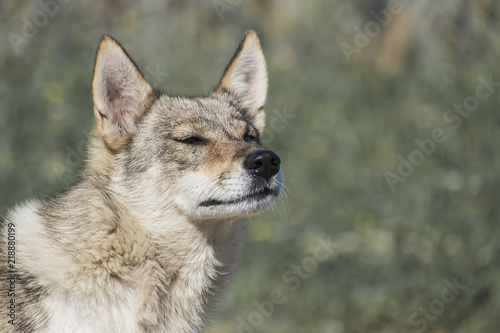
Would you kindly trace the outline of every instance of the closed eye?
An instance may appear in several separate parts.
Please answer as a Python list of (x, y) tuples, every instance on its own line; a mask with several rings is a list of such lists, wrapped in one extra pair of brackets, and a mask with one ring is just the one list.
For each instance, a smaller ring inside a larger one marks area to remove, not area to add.
[(253, 142), (260, 143), (260, 142), (259, 138), (255, 136), (248, 133), (247, 132), (244, 136), (244, 141), (247, 142)]
[(181, 139), (176, 139), (176, 141), (182, 143), (190, 145), (200, 145), (205, 143), (206, 141), (206, 140), (200, 137), (194, 136), (190, 136), (192, 137), (188, 137)]

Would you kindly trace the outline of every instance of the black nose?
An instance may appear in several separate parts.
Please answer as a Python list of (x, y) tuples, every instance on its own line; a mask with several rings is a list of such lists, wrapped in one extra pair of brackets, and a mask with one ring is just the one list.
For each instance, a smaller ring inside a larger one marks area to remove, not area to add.
[(269, 150), (261, 150), (250, 154), (246, 158), (243, 165), (249, 174), (257, 176), (263, 178), (267, 181), (273, 176), (279, 172), (281, 160), (275, 153)]

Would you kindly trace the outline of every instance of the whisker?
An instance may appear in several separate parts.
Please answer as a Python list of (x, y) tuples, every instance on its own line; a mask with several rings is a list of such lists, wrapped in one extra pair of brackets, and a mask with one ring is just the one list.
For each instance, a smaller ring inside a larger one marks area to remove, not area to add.
[[(283, 179), (281, 182), (280, 180), (280, 184), (282, 187), (282, 196), (279, 197), (282, 197), (285, 204), (285, 208), (287, 213), (287, 219), (290, 226), (291, 226), (290, 216), (289, 207), (289, 190), (287, 186), (285, 184)], [(288, 179), (287, 180), (288, 182)]]
[[(215, 188), (216, 182), (215, 182), (218, 177), (219, 179), (219, 176), (214, 176), (213, 178), (208, 181), (205, 185), (203, 189), (198, 196), (197, 201), (199, 202), (202, 196), (206, 195), (204, 194), (208, 194), (207, 197), (210, 197), (211, 191)], [(208, 188), (208, 193), (207, 193), (206, 192)]]

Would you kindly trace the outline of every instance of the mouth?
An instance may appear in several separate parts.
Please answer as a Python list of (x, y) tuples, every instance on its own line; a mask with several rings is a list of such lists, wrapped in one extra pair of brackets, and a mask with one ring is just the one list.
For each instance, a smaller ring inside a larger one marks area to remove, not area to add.
[(200, 204), (201, 207), (207, 207), (223, 205), (227, 205), (234, 204), (246, 201), (258, 200), (262, 200), (270, 196), (277, 196), (279, 192), (278, 190), (274, 190), (266, 187), (261, 190), (254, 192), (234, 200), (227, 201), (223, 201), (215, 200), (214, 199), (205, 201)]

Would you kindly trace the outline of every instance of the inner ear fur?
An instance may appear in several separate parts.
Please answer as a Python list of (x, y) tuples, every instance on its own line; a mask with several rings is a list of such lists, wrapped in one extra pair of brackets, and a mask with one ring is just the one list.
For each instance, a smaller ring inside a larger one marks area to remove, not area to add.
[(134, 62), (116, 40), (109, 36), (104, 36), (99, 45), (96, 58), (92, 88), (93, 88), (94, 110), (97, 132), (109, 148), (116, 150), (120, 149), (136, 131), (138, 122), (148, 108), (155, 96), (153, 89), (145, 80)]
[(255, 32), (251, 30), (245, 33), (234, 55), (228, 65), (215, 92), (224, 92), (234, 96), (243, 110), (247, 113), (246, 116), (251, 119), (257, 129), (262, 133), (265, 123), (265, 117), (264, 106), (267, 94), (268, 78), (265, 59), (260, 44), (259, 40)]

